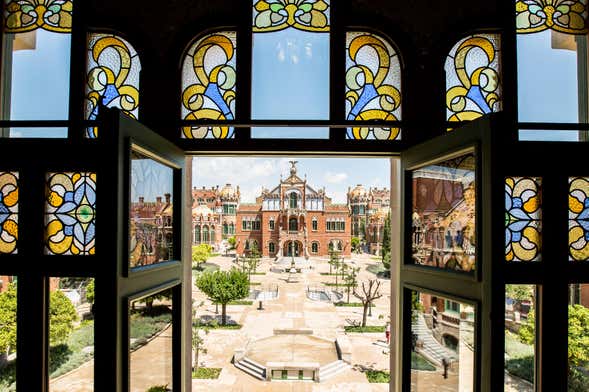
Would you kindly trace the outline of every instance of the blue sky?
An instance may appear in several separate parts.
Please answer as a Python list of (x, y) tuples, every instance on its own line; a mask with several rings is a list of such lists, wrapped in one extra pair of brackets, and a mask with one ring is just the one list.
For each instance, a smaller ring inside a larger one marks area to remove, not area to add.
[[(254, 34), (253, 53), (252, 117), (258, 119), (327, 119), (329, 115), (329, 34), (304, 32), (290, 28), (279, 32)], [(551, 50), (551, 30), (540, 33), (518, 36), (519, 112), (521, 121), (550, 121), (577, 122), (576, 52), (569, 50)], [(11, 113), (12, 119), (67, 119), (68, 101), (70, 35), (53, 33), (37, 29), (37, 50), (21, 50), (14, 52), (12, 102)], [(328, 137), (328, 129), (311, 129), (289, 128), (283, 129), (259, 128), (253, 130), (254, 137)], [(526, 136), (539, 139), (577, 140), (577, 132), (540, 132), (528, 131)], [(33, 132), (16, 128), (11, 135), (22, 136), (61, 137), (66, 136), (64, 130), (40, 130)], [(346, 104), (342, 95), (341, 104)]]
[(284, 180), (289, 176), (290, 166), (289, 161), (297, 160), (297, 174), (303, 179), (307, 176), (308, 184), (316, 190), (325, 187), (327, 196), (332, 198), (335, 203), (345, 203), (347, 190), (349, 186), (353, 187), (357, 184), (363, 184), (366, 188), (373, 187), (389, 187), (390, 181), (390, 166), (389, 159), (375, 158), (308, 158), (292, 157), (272, 158), (268, 157), (248, 158), (220, 157), (208, 158), (194, 158), (193, 159), (193, 186), (200, 187), (204, 186), (208, 188), (218, 185), (221, 187), (228, 183), (239, 185), (242, 196), (242, 202), (254, 202), (255, 197), (260, 194), (262, 187), (271, 189), (279, 184), (281, 173)]

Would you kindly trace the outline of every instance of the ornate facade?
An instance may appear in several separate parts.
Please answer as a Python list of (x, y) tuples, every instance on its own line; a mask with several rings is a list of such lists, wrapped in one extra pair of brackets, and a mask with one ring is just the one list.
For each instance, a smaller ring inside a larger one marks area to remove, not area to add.
[(239, 187), (234, 187), (228, 184), (221, 188), (193, 188), (193, 208), (192, 212), (194, 244), (207, 243), (219, 250), (225, 249), (228, 245), (226, 240), (230, 237), (236, 237), (237, 254), (245, 254), (255, 246), (264, 257), (293, 256), (297, 257), (328, 256), (330, 249), (340, 250), (343, 255), (351, 255), (351, 236), (357, 236), (362, 239), (366, 250), (375, 253), (379, 249), (385, 220), (389, 207), (389, 190), (372, 188), (368, 192), (360, 185), (348, 191), (346, 204), (333, 203), (331, 198), (326, 195), (325, 188), (315, 189), (297, 174), (296, 161), (291, 161), (290, 173), (286, 179), (280, 179), (279, 184), (272, 189), (264, 189), (253, 203), (241, 203)]

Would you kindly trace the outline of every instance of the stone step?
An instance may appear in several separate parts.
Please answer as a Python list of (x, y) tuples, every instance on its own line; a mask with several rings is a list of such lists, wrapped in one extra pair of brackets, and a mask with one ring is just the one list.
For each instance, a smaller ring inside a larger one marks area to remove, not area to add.
[(240, 362), (245, 364), (246, 363), (251, 367), (252, 367), (258, 370), (263, 373), (264, 371), (265, 373), (265, 367), (258, 363), (247, 357), (244, 357)]
[(329, 364), (319, 369), (319, 377), (320, 383), (346, 370), (351, 367), (345, 362), (341, 360)]
[(255, 368), (250, 366), (248, 363), (244, 363), (243, 361), (239, 361), (234, 363), (235, 366), (239, 369), (256, 378), (261, 380), (265, 380), (265, 372), (266, 371), (262, 372)]

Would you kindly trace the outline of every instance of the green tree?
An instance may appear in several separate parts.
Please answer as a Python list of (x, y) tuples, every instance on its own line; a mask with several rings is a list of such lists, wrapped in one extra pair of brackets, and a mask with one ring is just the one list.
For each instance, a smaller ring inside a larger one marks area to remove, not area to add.
[(589, 309), (581, 305), (571, 305), (569, 309), (568, 336), (568, 352), (569, 368), (573, 368), (582, 366), (586, 366), (589, 361)]
[(205, 341), (204, 337), (209, 333), (209, 327), (205, 324), (201, 323), (200, 319), (197, 315), (197, 310), (204, 305), (204, 302), (199, 302), (201, 303), (196, 306), (193, 305), (192, 314), (192, 339), (193, 361), (193, 371), (197, 372), (199, 365), (199, 357), (201, 353), (206, 355), (207, 350), (204, 346)]
[(390, 272), (391, 257), (391, 253), (390, 252), (386, 252), (383, 256), (382, 262), (383, 264), (384, 269), (388, 272)]
[(208, 244), (200, 244), (192, 247), (192, 268), (199, 269), (201, 263), (206, 262), (211, 255), (212, 247)]
[(237, 241), (236, 237), (234, 236), (227, 238), (227, 241), (230, 246), (229, 250), (234, 250), (236, 249)]
[(525, 344), (530, 345), (535, 345), (535, 314), (534, 310), (530, 310), (530, 312), (528, 313), (526, 321), (522, 323), (518, 331), (518, 336), (520, 341)]
[(95, 279), (93, 278), (91, 279), (90, 279), (88, 284), (86, 288), (86, 301), (91, 304), (94, 304), (95, 298)]
[(248, 279), (251, 283), (251, 272), (255, 273), (260, 263), (260, 253), (257, 247), (256, 241), (254, 242), (250, 250), (249, 254), (245, 257), (245, 261), (244, 266), (247, 269)]
[(411, 302), (412, 316), (411, 314), (412, 321), (415, 321), (417, 317), (417, 312), (422, 311), (423, 311), (423, 306), (420, 301), (419, 293), (416, 291), (411, 291)]
[(8, 354), (12, 352), (16, 347), (16, 334), (17, 312), (17, 292), (15, 284), (10, 283), (6, 291), (0, 294), (0, 352)]
[(74, 328), (74, 323), (78, 318), (75, 308), (69, 299), (61, 291), (57, 290), (50, 293), (50, 305), (49, 309), (50, 317), (49, 337), (51, 345), (54, 345), (65, 342)]
[(505, 293), (506, 297), (520, 302), (525, 301), (533, 301), (534, 297), (534, 289), (532, 285), (517, 285), (511, 284), (506, 286)]
[(213, 271), (215, 272), (206, 271), (196, 279), (196, 286), (210, 298), (213, 303), (217, 303), (222, 305), (222, 313), (221, 324), (226, 326), (226, 307), (229, 302), (247, 297), (249, 293), (249, 282), (247, 274), (234, 268), (229, 271)]
[(145, 313), (148, 314), (152, 314), (153, 312), (153, 305), (154, 301), (158, 300), (171, 299), (172, 295), (172, 291), (171, 289), (167, 289), (167, 290), (162, 291), (149, 296), (140, 301), (140, 302), (144, 302), (146, 306)]
[(391, 241), (391, 231), (390, 212), (386, 217), (383, 230), (382, 245), (381, 249), (382, 261), (384, 265), (385, 259), (385, 255), (389, 252), (389, 269), (390, 267), (390, 263)]
[(356, 237), (352, 237), (351, 240), (351, 248), (353, 252), (359, 252), (360, 248), (360, 238)]

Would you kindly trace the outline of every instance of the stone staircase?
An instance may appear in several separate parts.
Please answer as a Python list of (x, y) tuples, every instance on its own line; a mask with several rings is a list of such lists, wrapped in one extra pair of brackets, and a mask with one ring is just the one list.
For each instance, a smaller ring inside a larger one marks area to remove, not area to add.
[(444, 357), (452, 361), (457, 359), (456, 353), (441, 344), (433, 337), (432, 332), (426, 324), (425, 320), (422, 314), (420, 312), (412, 323), (412, 332), (417, 334), (419, 340), (423, 343), (422, 347), (418, 347), (416, 350), (429, 360), (440, 366), (442, 365), (442, 360)]
[(324, 366), (319, 369), (319, 376), (318, 381), (322, 382), (346, 370), (350, 368), (349, 364), (342, 360), (338, 360), (328, 364)]
[(234, 361), (234, 365), (239, 369), (247, 373), (253, 377), (257, 378), (261, 380), (266, 380), (266, 370), (263, 366), (252, 360), (247, 358), (248, 357), (244, 357), (238, 361)]

